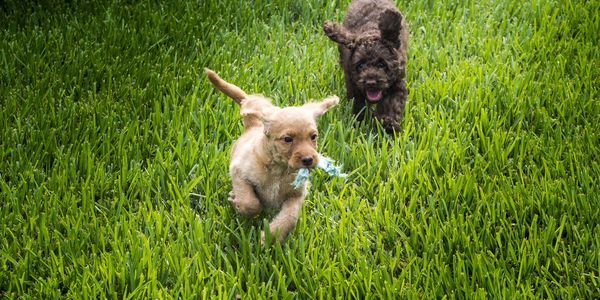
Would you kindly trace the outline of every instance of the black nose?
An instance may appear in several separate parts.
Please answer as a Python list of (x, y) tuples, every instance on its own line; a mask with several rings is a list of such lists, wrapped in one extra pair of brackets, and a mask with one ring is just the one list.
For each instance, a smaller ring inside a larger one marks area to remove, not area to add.
[(313, 158), (309, 156), (304, 156), (306, 157), (302, 157), (301, 160), (303, 164), (303, 165), (308, 166), (312, 165), (313, 161)]
[(368, 80), (365, 81), (367, 82), (365, 82), (367, 86), (372, 87), (376, 85), (377, 83), (377, 81), (372, 79)]

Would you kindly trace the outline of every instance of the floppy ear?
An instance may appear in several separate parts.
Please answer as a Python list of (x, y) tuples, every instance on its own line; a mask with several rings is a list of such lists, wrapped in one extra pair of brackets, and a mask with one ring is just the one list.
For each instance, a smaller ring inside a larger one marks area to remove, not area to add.
[(259, 121), (262, 121), (264, 117), (263, 110), (259, 108), (251, 107), (243, 107), (240, 109), (240, 113), (246, 120), (246, 118), (250, 118), (255, 119)]
[(323, 29), (326, 35), (332, 40), (336, 42), (349, 48), (354, 48), (354, 42), (355, 36), (351, 33), (346, 30), (338, 24), (328, 21), (324, 23)]
[(391, 42), (398, 48), (400, 44), (399, 36), (401, 28), (402, 15), (398, 11), (387, 9), (380, 14), (378, 27), (381, 33), (382, 38)]
[(265, 125), (274, 111), (278, 109), (278, 108), (272, 105), (268, 99), (261, 96), (252, 95), (245, 99), (241, 101), (240, 108), (240, 112), (243, 118), (245, 127), (247, 128), (261, 125), (261, 124)]
[(265, 130), (265, 134), (269, 135), (268, 134), (268, 130), (272, 121), (271, 116), (280, 108), (274, 107), (260, 109), (252, 108), (242, 108), (240, 111), (243, 118), (244, 126), (247, 129), (253, 127), (259, 126), (263, 126)]
[(310, 110), (315, 118), (319, 117), (332, 107), (338, 104), (340, 99), (336, 96), (331, 96), (319, 102), (313, 102), (305, 104), (302, 107), (306, 109)]

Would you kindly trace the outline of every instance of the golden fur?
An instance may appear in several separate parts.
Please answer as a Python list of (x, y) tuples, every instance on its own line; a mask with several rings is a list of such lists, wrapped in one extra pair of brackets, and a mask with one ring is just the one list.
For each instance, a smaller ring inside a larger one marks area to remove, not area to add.
[[(204, 70), (213, 85), (239, 104), (244, 124), (244, 131), (232, 147), (229, 171), (231, 176), (233, 189), (230, 193), (229, 200), (239, 214), (250, 216), (257, 214), (265, 208), (274, 209), (279, 211), (269, 225), (270, 233), (280, 241), (284, 240), (296, 224), (302, 204), (307, 192), (307, 184), (304, 183), (296, 190), (292, 184), (299, 168), (311, 168), (317, 165), (319, 157), (316, 147), (318, 133), (316, 119), (332, 107), (338, 104), (339, 100), (336, 96), (329, 97), (319, 102), (311, 102), (298, 107), (278, 107), (271, 104), (270, 100), (260, 95), (248, 95), (238, 87), (225, 81), (208, 68)], [(264, 232), (260, 241), (264, 241)]]

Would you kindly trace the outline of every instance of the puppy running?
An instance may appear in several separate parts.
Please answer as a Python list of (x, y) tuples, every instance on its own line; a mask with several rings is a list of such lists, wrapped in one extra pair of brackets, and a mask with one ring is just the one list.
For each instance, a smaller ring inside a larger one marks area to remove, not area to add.
[(387, 131), (396, 131), (400, 129), (408, 92), (404, 81), (406, 69), (408, 34), (407, 24), (393, 2), (386, 0), (354, 0), (350, 4), (342, 25), (326, 21), (323, 28), (326, 35), (332, 40), (339, 44), (340, 62), (343, 68), (348, 99), (354, 99), (353, 111), (359, 121), (364, 118), (364, 110), (369, 106), (375, 107), (374, 116), (382, 122), (384, 127)]
[[(243, 117), (244, 131), (237, 141), (233, 144), (229, 171), (232, 178), (233, 189), (229, 195), (229, 200), (238, 213), (247, 216), (258, 214), (265, 208), (280, 210), (269, 225), (270, 233), (282, 242), (296, 224), (303, 201), (307, 193), (307, 182), (303, 183), (297, 189), (292, 184), (300, 168), (312, 168), (318, 164), (319, 155), (316, 150), (318, 133), (315, 119), (322, 115), (330, 108), (338, 104), (339, 100), (336, 96), (329, 97), (320, 102), (307, 103), (301, 106), (280, 108), (271, 104), (270, 99), (257, 95), (248, 95), (238, 87), (223, 80), (213, 70), (205, 69), (206, 74), (213, 85), (240, 105), (240, 112)], [(264, 231), (261, 236), (261, 243), (264, 242)]]

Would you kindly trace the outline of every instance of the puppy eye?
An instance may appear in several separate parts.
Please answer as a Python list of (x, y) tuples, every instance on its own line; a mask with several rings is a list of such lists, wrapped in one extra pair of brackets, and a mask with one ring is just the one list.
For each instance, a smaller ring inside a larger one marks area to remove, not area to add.
[(360, 62), (362, 63), (358, 63), (356, 67), (357, 70), (360, 71), (364, 68), (364, 63)]
[(377, 66), (377, 67), (382, 69), (386, 67), (386, 65), (382, 62), (378, 62), (376, 66)]
[(283, 136), (283, 141), (288, 144), (289, 144), (293, 142), (293, 138), (289, 136), (285, 136), (284, 138)]
[(312, 141), (315, 141), (317, 138), (317, 134), (312, 134), (310, 137)]

